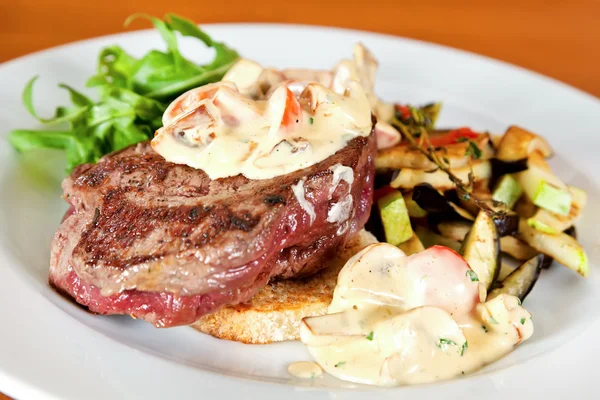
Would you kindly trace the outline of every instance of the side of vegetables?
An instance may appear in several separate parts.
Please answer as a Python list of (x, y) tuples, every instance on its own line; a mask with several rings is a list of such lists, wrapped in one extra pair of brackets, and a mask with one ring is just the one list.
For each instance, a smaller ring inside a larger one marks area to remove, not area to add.
[[(388, 177), (387, 190), (395, 190), (394, 199), (401, 199), (406, 212), (401, 216), (383, 211), (381, 215), (385, 215), (385, 237), (379, 237), (413, 253), (415, 236), (419, 241), (417, 248), (441, 245), (457, 250), (470, 265), (476, 277), (488, 289), (489, 299), (503, 293), (513, 294), (523, 300), (531, 290), (542, 270), (555, 260), (585, 277), (589, 274), (589, 265), (586, 253), (571, 232), (587, 201), (587, 194), (581, 189), (565, 184), (550, 168), (545, 159), (554, 153), (544, 138), (513, 125), (500, 137), (494, 137), (494, 145), (488, 133), (477, 133), (465, 128), (435, 131), (429, 126), (430, 134), (411, 125), (404, 135), (410, 132), (412, 139), (378, 152), (376, 167), (379, 177)], [(403, 231), (401, 244), (394, 231)], [(516, 267), (515, 260), (522, 263)], [(395, 223), (403, 226), (394, 228)]]

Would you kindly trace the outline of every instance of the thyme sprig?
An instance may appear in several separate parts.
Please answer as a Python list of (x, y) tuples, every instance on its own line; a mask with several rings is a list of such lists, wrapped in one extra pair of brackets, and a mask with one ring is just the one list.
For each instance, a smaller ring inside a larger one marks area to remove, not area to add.
[[(418, 150), (437, 166), (437, 168), (447, 174), (450, 180), (456, 187), (458, 196), (463, 200), (472, 202), (476, 207), (485, 212), (493, 218), (498, 219), (505, 217), (505, 212), (501, 210), (497, 211), (493, 209), (484, 201), (478, 198), (474, 193), (474, 175), (472, 171), (469, 174), (469, 182), (466, 184), (452, 172), (447, 158), (439, 156), (437, 150), (431, 144), (427, 130), (422, 127), (418, 127), (418, 135), (416, 138), (414, 133), (404, 124), (395, 117), (392, 121), (392, 125), (396, 127), (409, 142), (414, 147)], [(478, 157), (479, 153), (474, 150), (470, 142), (467, 151), (470, 157)], [(476, 148), (477, 146), (473, 143)]]

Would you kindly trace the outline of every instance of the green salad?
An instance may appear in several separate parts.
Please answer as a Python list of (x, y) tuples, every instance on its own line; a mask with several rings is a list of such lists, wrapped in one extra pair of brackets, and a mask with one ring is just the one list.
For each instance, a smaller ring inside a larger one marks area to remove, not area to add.
[[(136, 14), (127, 19), (125, 25), (138, 17), (151, 21), (167, 45), (167, 52), (152, 50), (139, 59), (132, 56), (119, 46), (111, 46), (103, 49), (99, 55), (97, 73), (88, 79), (86, 86), (97, 88), (99, 101), (95, 101), (63, 83), (58, 85), (69, 92), (71, 105), (57, 107), (54, 117), (45, 119), (39, 116), (33, 106), (33, 88), (38, 76), (34, 77), (26, 84), (22, 97), (24, 105), (31, 115), (50, 128), (40, 130), (20, 129), (11, 131), (8, 138), (14, 148), (19, 152), (42, 148), (60, 149), (65, 151), (67, 160), (67, 173), (82, 163), (95, 162), (104, 155), (132, 144), (149, 139), (162, 124), (161, 117), (169, 102), (189, 89), (220, 80), (227, 71), (239, 58), (238, 53), (223, 43), (215, 41), (192, 22), (174, 14), (167, 14), (164, 19)], [(177, 34), (197, 39), (215, 50), (214, 60), (206, 65), (198, 65), (183, 57), (178, 46)]]

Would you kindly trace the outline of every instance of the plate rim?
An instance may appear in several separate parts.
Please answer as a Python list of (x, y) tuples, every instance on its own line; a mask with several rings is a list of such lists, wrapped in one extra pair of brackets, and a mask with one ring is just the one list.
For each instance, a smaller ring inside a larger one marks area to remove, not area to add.
[[(283, 29), (303, 29), (339, 32), (376, 37), (394, 41), (405, 41), (416, 45), (463, 55), (511, 69), (519, 71), (542, 81), (546, 84), (557, 86), (575, 93), (580, 97), (584, 97), (595, 104), (600, 110), (600, 99), (592, 94), (551, 77), (546, 76), (538, 72), (491, 57), (452, 47), (422, 40), (382, 33), (345, 28), (341, 28), (319, 25), (274, 23), (222, 23), (200, 24), (203, 28), (209, 29), (214, 28), (223, 29), (244, 27), (249, 29), (256, 28), (267, 28), (276, 30)], [(151, 28), (100, 36), (74, 41), (20, 56), (6, 61), (0, 64), (0, 77), (4, 74), (5, 69), (15, 64), (28, 63), (38, 57), (57, 51), (70, 51), (79, 46), (88, 46), (102, 40), (112, 39), (116, 42), (125, 37), (153, 32)], [(36, 398), (59, 398), (54, 395), (35, 386), (31, 386), (16, 377), (11, 377), (9, 372), (4, 368), (0, 367), (0, 375), (4, 384), (7, 379), (12, 382), (13, 390), (2, 387), (6, 394), (17, 397), (34, 394)], [(219, 375), (219, 380), (241, 382), (247, 381), (223, 376), (203, 370), (200, 374), (209, 374), (214, 380)], [(0, 254), (1, 259), (12, 259), (13, 257)], [(343, 389), (328, 389), (333, 392), (346, 391)], [(173, 361), (162, 360), (171, 364), (177, 364)], [(143, 354), (157, 359), (156, 356)], [(194, 368), (195, 374), (198, 374), (198, 370)], [(284, 386), (288, 389), (295, 386)], [(591, 325), (586, 331), (592, 330)], [(570, 341), (576, 341), (576, 337)], [(275, 385), (281, 388), (283, 385)], [(364, 393), (362, 390), (356, 393)], [(579, 336), (585, 332), (581, 331)], [(84, 325), (78, 321), (80, 325)], [(193, 367), (183, 366), (187, 368)]]

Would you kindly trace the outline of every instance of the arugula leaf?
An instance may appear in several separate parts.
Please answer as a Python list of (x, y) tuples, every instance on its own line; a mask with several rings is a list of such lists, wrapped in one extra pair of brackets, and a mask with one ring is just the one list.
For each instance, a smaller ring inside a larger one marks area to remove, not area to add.
[[(151, 138), (155, 130), (162, 126), (162, 115), (170, 100), (190, 89), (220, 80), (227, 71), (239, 58), (238, 53), (224, 44), (214, 41), (191, 21), (174, 14), (167, 14), (163, 20), (144, 14), (134, 14), (126, 20), (125, 25), (138, 18), (148, 19), (153, 25), (167, 45), (167, 52), (152, 50), (139, 59), (132, 56), (119, 46), (108, 46), (99, 53), (97, 72), (87, 80), (86, 86), (96, 88), (100, 100), (94, 101), (66, 84), (60, 83), (59, 87), (68, 91), (72, 105), (57, 107), (53, 118), (39, 117), (33, 105), (33, 87), (38, 77), (33, 77), (25, 86), (22, 96), (23, 103), (30, 114), (40, 122), (47, 125), (59, 125), (65, 129), (51, 130), (14, 130), (9, 135), (9, 142), (19, 152), (42, 148), (65, 150), (67, 161), (67, 172), (82, 163), (96, 162), (103, 155)], [(215, 50), (214, 60), (207, 65), (198, 65), (184, 58), (178, 48), (177, 33), (197, 39)]]

